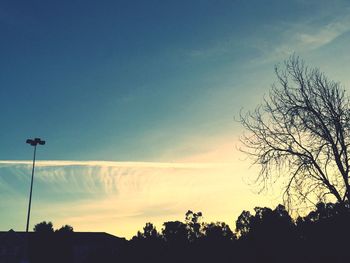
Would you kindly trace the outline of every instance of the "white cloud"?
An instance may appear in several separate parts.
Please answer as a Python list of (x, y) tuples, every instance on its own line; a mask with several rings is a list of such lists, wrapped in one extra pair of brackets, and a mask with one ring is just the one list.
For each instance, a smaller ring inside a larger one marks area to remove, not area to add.
[[(260, 38), (253, 40), (256, 42), (252, 45), (262, 53), (262, 57), (258, 61), (263, 63), (282, 60), (294, 53), (300, 54), (305, 52), (309, 52), (323, 47), (326, 45), (330, 44), (342, 35), (350, 31), (350, 15), (343, 15), (339, 14), (337, 18), (332, 20), (328, 20), (328, 22), (323, 22), (321, 17), (314, 17), (308, 20), (290, 24), (286, 24), (270, 27), (269, 31), (275, 31), (275, 36), (272, 38)], [(254, 63), (259, 62), (254, 59)]]
[[(74, 166), (97, 167), (113, 167), (126, 168), (130, 167), (135, 168), (184, 168), (195, 169), (212, 168), (219, 167), (225, 165), (230, 165), (227, 163), (196, 163), (184, 162), (180, 163), (176, 162), (125, 162), (103, 161), (88, 161), (54, 160), (49, 160), (45, 161), (36, 161), (35, 166), (37, 167), (41, 167)], [(32, 165), (32, 161), (22, 160), (0, 160), (0, 165)]]
[[(45, 220), (52, 220), (55, 225), (71, 224), (79, 231), (105, 231), (122, 236), (130, 236), (143, 227), (144, 223), (150, 221), (156, 224), (160, 227), (161, 223), (170, 220), (183, 220), (186, 210), (203, 211), (206, 220), (222, 220), (231, 223), (243, 209), (249, 209), (256, 205), (262, 205), (261, 197), (252, 193), (242, 179), (243, 174), (247, 175), (247, 165), (241, 162), (223, 163), (201, 163), (196, 160), (204, 161), (208, 156), (199, 156), (192, 159), (192, 162), (166, 163), (86, 161), (39, 161), (35, 176), (32, 218), (32, 224)], [(0, 171), (0, 179), (11, 182), (11, 184), (2, 185), (13, 190), (21, 184), (21, 188), (10, 192), (10, 197), (0, 193), (0, 198), (8, 200), (2, 204), (5, 211), (16, 205), (16, 210), (7, 213), (0, 224), (3, 229), (21, 229), (22, 225), (16, 226), (10, 218), (25, 218), (21, 211), (26, 211), (31, 167), (31, 161), (0, 161), (0, 167), (5, 168)], [(264, 197), (266, 205), (270, 199)], [(229, 146), (222, 151), (230, 150)], [(249, 173), (255, 173), (253, 168)], [(22, 198), (15, 198), (18, 194)]]

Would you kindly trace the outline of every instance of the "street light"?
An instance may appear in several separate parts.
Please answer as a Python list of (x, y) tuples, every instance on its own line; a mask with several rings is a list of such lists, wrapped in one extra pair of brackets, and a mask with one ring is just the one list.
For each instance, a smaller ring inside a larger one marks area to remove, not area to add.
[(34, 138), (36, 139), (28, 139), (27, 138), (26, 143), (32, 145), (30, 146), (34, 146), (34, 150), (33, 163), (31, 181), (30, 192), (28, 209), (27, 220), (26, 228), (26, 232), (28, 232), (30, 215), (31, 203), (32, 193), (34, 174), (35, 163), (36, 153), (36, 147), (38, 144), (41, 145), (45, 145), (45, 141), (44, 141), (39, 138)]

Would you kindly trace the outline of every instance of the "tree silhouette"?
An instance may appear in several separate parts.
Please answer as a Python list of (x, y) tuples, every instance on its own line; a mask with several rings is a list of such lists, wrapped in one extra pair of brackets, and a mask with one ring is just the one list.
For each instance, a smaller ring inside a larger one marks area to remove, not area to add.
[(158, 262), (161, 256), (162, 248), (162, 240), (159, 233), (157, 231), (155, 226), (151, 223), (146, 223), (144, 227), (142, 232), (138, 231), (136, 236), (133, 237), (130, 242), (129, 253), (127, 253), (129, 262), (132, 258), (135, 262), (143, 261), (152, 262)]
[(283, 67), (276, 66), (275, 71), (278, 81), (272, 88), (269, 95), (254, 111), (245, 113), (241, 112), (240, 121), (249, 133), (242, 136), (241, 140), (246, 147), (242, 150), (247, 153), (253, 158), (254, 163), (260, 165), (261, 169), (257, 180), (264, 186), (280, 177), (286, 182), (284, 186), (284, 200), (286, 205), (292, 205), (296, 202), (317, 202), (332, 197), (345, 208), (350, 198), (349, 173), (350, 169), (348, 153), (350, 142), (350, 100), (345, 91), (339, 84), (330, 80), (316, 68), (309, 68), (297, 57), (293, 56), (285, 62)]
[(178, 221), (169, 221), (171, 222), (166, 222), (163, 224), (162, 235), (165, 241), (172, 243), (186, 244), (188, 241), (189, 231), (187, 227), (187, 225), (182, 222)]
[(57, 233), (64, 234), (68, 234), (74, 232), (73, 227), (69, 225), (65, 225), (60, 228), (54, 231)]
[(283, 205), (278, 205), (274, 210), (266, 207), (258, 207), (254, 208), (254, 215), (247, 211), (243, 211), (236, 221), (236, 230), (240, 237), (241, 245), (243, 244), (242, 250), (246, 256), (258, 256), (248, 259), (244, 261), (253, 262), (259, 261), (264, 262), (291, 262), (296, 261), (294, 257), (284, 258), (284, 255), (289, 253), (291, 248), (299, 249), (298, 241), (298, 237), (295, 230), (295, 224)]
[(202, 228), (200, 221), (202, 217), (202, 213), (200, 212), (195, 213), (190, 210), (188, 210), (185, 215), (185, 222), (186, 222), (189, 233), (188, 232), (189, 236), (188, 238), (190, 242), (193, 242), (198, 239), (202, 236), (201, 228)]
[[(119, 247), (110, 247), (106, 249), (98, 246), (91, 250), (81, 251), (86, 257), (86, 263), (109, 262), (170, 262), (182, 262), (186, 263), (205, 262), (219, 262), (223, 263), (236, 262), (285, 262), (289, 263), (296, 262), (348, 262), (348, 244), (347, 240), (350, 235), (350, 211), (344, 211), (342, 204), (336, 203), (318, 203), (315, 209), (294, 222), (286, 209), (283, 205), (278, 205), (273, 209), (266, 207), (256, 207), (253, 212), (243, 211), (237, 219), (236, 224), (236, 233), (232, 232), (229, 226), (223, 222), (202, 222), (202, 213), (188, 210), (185, 216), (185, 222), (177, 221), (165, 222), (160, 234), (152, 223), (146, 223), (142, 230), (128, 242)], [(31, 262), (75, 262), (76, 247), (82, 240), (76, 239), (72, 227), (66, 225), (53, 232), (52, 223), (44, 221), (36, 225), (37, 234), (32, 235), (30, 246), (30, 256)]]
[(250, 224), (252, 216), (250, 212), (244, 210), (239, 216), (237, 220), (236, 221), (236, 232), (240, 237), (245, 236), (249, 233), (250, 229)]
[(248, 238), (269, 240), (273, 240), (290, 238), (293, 231), (294, 224), (292, 219), (287, 211), (283, 205), (279, 205), (273, 210), (266, 207), (258, 207), (254, 208), (255, 214), (251, 215), (249, 211), (243, 211), (236, 221), (236, 230), (238, 234), (241, 238)]
[(40, 263), (49, 262), (57, 262), (58, 257), (55, 257), (56, 251), (54, 238), (55, 238), (54, 234), (53, 223), (44, 221), (39, 223), (34, 226), (34, 231), (36, 234), (30, 239), (29, 246), (29, 251), (31, 262), (36, 262)]
[(155, 227), (152, 223), (146, 223), (145, 227), (143, 229), (143, 237), (145, 238), (152, 239), (156, 239), (160, 236), (159, 235)]
[(213, 223), (205, 224), (204, 229), (204, 234), (206, 238), (212, 242), (217, 242), (219, 243), (231, 241), (235, 239), (235, 235), (227, 224), (223, 222), (215, 222), (217, 223)]
[(48, 222), (44, 221), (42, 222), (41, 222), (35, 225), (33, 230), (38, 233), (45, 234), (49, 234), (54, 232), (53, 226), (52, 222)]

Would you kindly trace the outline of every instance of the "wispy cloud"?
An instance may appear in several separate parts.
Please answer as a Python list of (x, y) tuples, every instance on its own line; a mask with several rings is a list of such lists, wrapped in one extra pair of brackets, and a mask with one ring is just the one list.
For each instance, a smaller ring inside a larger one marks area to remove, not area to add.
[(346, 16), (339, 20), (332, 21), (325, 25), (312, 26), (304, 25), (298, 25), (294, 28), (292, 28), (289, 33), (288, 31), (283, 44), (275, 49), (275, 53), (289, 53), (295, 51), (306, 51), (316, 49), (328, 44), (335, 40), (338, 37), (350, 30), (350, 16)]
[[(274, 36), (269, 38), (261, 37), (255, 38), (253, 46), (263, 54), (259, 59), (259, 61), (264, 63), (284, 59), (294, 53), (298, 53), (298, 54), (311, 51), (316, 50), (330, 44), (342, 35), (350, 31), (350, 15), (346, 14), (340, 14), (335, 18), (329, 19), (326, 15), (321, 16), (311, 17), (310, 19), (293, 23), (283, 23), (278, 25), (270, 26), (268, 31), (275, 32)], [(254, 63), (258, 62), (255, 58)]]
[(210, 46), (202, 47), (198, 47), (195, 49), (190, 50), (189, 55), (190, 57), (195, 58), (204, 58), (204, 59), (221, 56), (226, 55), (233, 52), (237, 47), (237, 41), (232, 37), (228, 37), (224, 39), (211, 44)]
[[(210, 45), (191, 50), (188, 55), (192, 58), (199, 58), (203, 59), (214, 58), (223, 58), (227, 59), (232, 54), (232, 63), (236, 63), (241, 55), (245, 53), (245, 59), (240, 62), (244, 64), (253, 65), (280, 61), (287, 58), (294, 53), (301, 54), (319, 49), (331, 43), (344, 34), (350, 31), (350, 16), (349, 14), (350, 8), (342, 5), (337, 6), (328, 10), (315, 10), (310, 16), (297, 18), (293, 21), (290, 20), (287, 22), (280, 20), (270, 24), (262, 24), (257, 26), (255, 33), (242, 39), (235, 36), (226, 36), (221, 39), (217, 40)], [(310, 4), (303, 0), (300, 3), (307, 6)], [(318, 5), (315, 1), (314, 5)]]
[[(125, 168), (129, 167), (138, 168), (181, 168), (196, 169), (211, 168), (220, 167), (224, 165), (229, 165), (229, 163), (220, 163), (216, 162), (212, 163), (205, 163), (183, 162), (182, 163), (176, 162), (125, 162), (103, 161), (86, 161), (64, 160), (48, 160), (46, 161), (36, 161), (35, 165), (38, 167), (42, 167), (73, 166), (98, 167), (116, 167)], [(32, 165), (32, 161), (24, 160), (0, 160), (0, 165)]]
[[(252, 193), (242, 180), (242, 175), (246, 173), (247, 167), (239, 163), (199, 163), (198, 158), (205, 161), (206, 157), (200, 156), (191, 162), (166, 163), (160, 162), (117, 162), (95, 161), (38, 161), (35, 177), (33, 207), (33, 223), (39, 222), (43, 220), (51, 220), (56, 224), (71, 224), (78, 230), (105, 231), (129, 237), (142, 227), (145, 222), (150, 221), (159, 225), (165, 221), (178, 219), (182, 220), (187, 209), (204, 212), (207, 220), (223, 220), (229, 222), (233, 220), (242, 209), (248, 209), (257, 203), (259, 197)], [(0, 183), (1, 187), (0, 198), (7, 201), (2, 203), (1, 208), (5, 211), (13, 211), (6, 213), (0, 225), (4, 229), (21, 229), (22, 222), (17, 226), (11, 218), (21, 218), (25, 216), (21, 211), (26, 210), (31, 168), (31, 161), (4, 161), (0, 162)], [(16, 206), (16, 210), (11, 209)]]

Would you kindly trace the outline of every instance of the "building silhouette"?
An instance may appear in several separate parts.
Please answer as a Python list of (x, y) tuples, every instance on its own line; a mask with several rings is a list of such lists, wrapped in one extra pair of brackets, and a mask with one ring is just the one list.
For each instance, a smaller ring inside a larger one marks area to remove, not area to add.
[(104, 232), (82, 232), (60, 233), (55, 232), (51, 233), (27, 232), (18, 232), (11, 230), (9, 231), (0, 231), (0, 263), (19, 263), (27, 261), (36, 263), (45, 262), (87, 263), (100, 261), (105, 262), (115, 259), (122, 252), (123, 248), (127, 242), (125, 238), (120, 238)]

